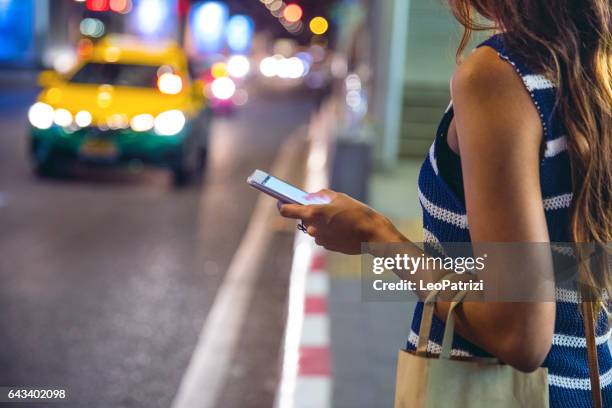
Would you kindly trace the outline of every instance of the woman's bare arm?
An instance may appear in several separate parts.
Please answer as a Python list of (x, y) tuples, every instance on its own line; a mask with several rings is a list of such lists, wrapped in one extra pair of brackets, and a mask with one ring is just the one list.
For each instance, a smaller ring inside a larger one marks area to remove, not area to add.
[[(548, 242), (549, 238), (541, 196), (539, 166), (542, 129), (539, 114), (521, 80), (511, 65), (500, 59), (494, 50), (484, 47), (474, 52), (456, 71), (451, 86), (455, 115), (455, 122), (462, 165), (468, 220), (472, 242)], [(457, 328), (462, 335), (508, 363), (528, 371), (539, 367), (551, 347), (555, 318), (555, 304), (551, 302), (529, 303), (468, 303), (460, 309)], [(542, 266), (549, 260), (541, 259)]]

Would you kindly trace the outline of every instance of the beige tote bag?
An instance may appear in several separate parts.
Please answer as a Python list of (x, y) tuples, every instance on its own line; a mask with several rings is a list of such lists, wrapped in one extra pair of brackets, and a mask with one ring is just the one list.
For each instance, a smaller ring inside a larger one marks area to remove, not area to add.
[(532, 373), (523, 373), (507, 365), (500, 364), (495, 358), (451, 357), (451, 350), (454, 331), (454, 308), (465, 298), (466, 292), (460, 292), (453, 301), (449, 310), (443, 340), (442, 351), (439, 356), (430, 355), (427, 351), (437, 291), (432, 291), (425, 301), (417, 348), (416, 352), (400, 350), (397, 364), (395, 408), (516, 408), (520, 407), (537, 408), (545, 408), (549, 407), (547, 376), (547, 369), (541, 368)]

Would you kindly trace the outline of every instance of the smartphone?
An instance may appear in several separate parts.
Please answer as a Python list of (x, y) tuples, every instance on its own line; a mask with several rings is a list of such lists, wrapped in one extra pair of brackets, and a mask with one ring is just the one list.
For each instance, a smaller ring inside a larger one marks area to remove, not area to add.
[(292, 204), (308, 205), (311, 204), (325, 204), (329, 203), (329, 199), (322, 197), (308, 197), (308, 193), (296, 187), (261, 170), (256, 170), (247, 178), (247, 183), (253, 187), (275, 198), (283, 203)]

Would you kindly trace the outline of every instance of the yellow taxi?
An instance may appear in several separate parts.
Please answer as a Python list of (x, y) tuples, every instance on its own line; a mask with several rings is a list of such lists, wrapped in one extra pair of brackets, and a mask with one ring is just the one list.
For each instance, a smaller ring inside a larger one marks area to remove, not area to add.
[(126, 37), (107, 37), (84, 51), (78, 64), (65, 76), (53, 71), (43, 71), (39, 77), (39, 83), (43, 88), (36, 101), (29, 109), (28, 116), (31, 127), (31, 155), (35, 171), (40, 175), (49, 175), (68, 160), (104, 164), (122, 164), (136, 162), (165, 167), (172, 170), (176, 184), (184, 184), (203, 168), (206, 156), (210, 118), (204, 95), (202, 82), (191, 77), (186, 55), (176, 43), (152, 44), (142, 43)]

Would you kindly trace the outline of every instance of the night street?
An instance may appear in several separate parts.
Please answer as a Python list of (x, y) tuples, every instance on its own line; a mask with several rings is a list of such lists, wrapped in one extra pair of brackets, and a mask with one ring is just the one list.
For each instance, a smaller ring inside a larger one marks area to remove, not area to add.
[[(306, 123), (313, 108), (310, 96), (297, 93), (252, 92), (250, 102), (231, 117), (214, 118), (208, 164), (201, 183), (177, 189), (166, 172), (147, 168), (114, 169), (78, 166), (59, 178), (37, 179), (30, 169), (26, 143), (27, 109), (36, 94), (17, 79), (5, 84), (0, 115), (1, 137), (0, 164), (0, 277), (0, 385), (42, 385), (67, 389), (71, 400), (67, 407), (168, 407), (176, 393), (204, 321), (246, 227), (258, 194), (247, 186), (244, 180), (254, 168), (268, 169), (284, 140), (301, 124)], [(251, 313), (271, 309), (280, 317), (271, 324), (245, 327), (253, 342), (259, 337), (273, 340), (267, 347), (261, 339), (258, 350), (271, 363), (271, 370), (259, 365), (259, 375), (271, 375), (267, 389), (259, 398), (268, 398), (263, 405), (271, 405), (275, 382), (275, 363), (282, 334), (286, 279), (274, 282), (279, 288), (261, 299), (255, 296)], [(290, 262), (291, 239), (284, 239), (273, 262)], [(245, 391), (249, 383), (233, 380)]]
[(350, 0), (0, 0), (0, 408), (478, 408), (612, 408), (612, 276), (610, 266), (612, 233), (611, 18), (609, 0), (512, 1)]

